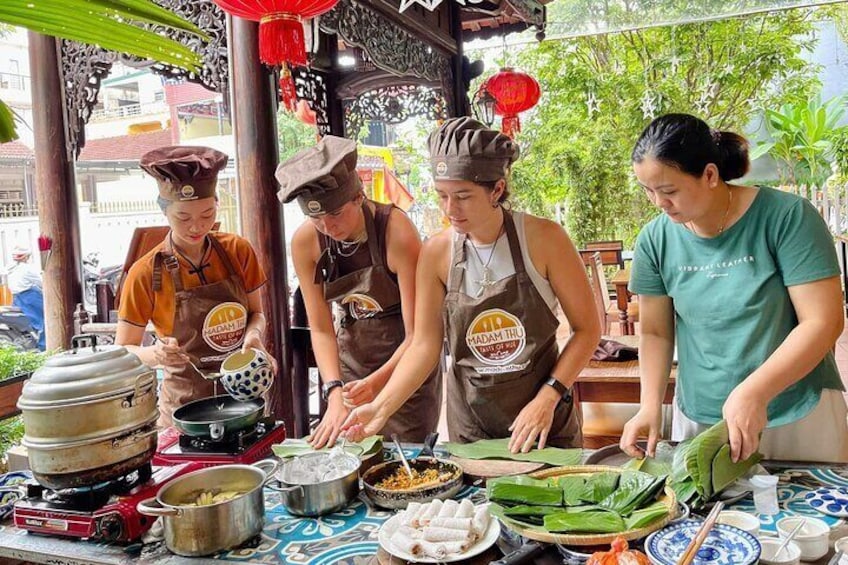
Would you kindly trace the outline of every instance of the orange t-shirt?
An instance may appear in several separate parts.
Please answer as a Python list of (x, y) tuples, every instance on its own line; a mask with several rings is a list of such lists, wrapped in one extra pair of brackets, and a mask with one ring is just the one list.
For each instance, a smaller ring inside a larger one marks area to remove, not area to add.
[[(157, 334), (161, 337), (170, 336), (173, 330), (175, 302), (175, 289), (170, 273), (162, 267), (162, 287), (160, 291), (153, 292), (153, 271), (155, 255), (164, 248), (164, 241), (133, 264), (128, 273), (123, 285), (119, 309), (119, 320), (144, 328), (150, 320), (154, 326)], [(238, 235), (217, 232), (209, 235), (216, 238), (228, 255), (247, 292), (251, 293), (261, 287), (267, 280), (250, 243)], [(216, 251), (209, 245), (201, 265), (209, 265), (202, 269), (202, 273), (193, 273), (193, 266), (179, 253), (175, 253), (180, 265), (179, 272), (185, 289), (192, 288), (221, 281), (228, 276), (226, 268)]]

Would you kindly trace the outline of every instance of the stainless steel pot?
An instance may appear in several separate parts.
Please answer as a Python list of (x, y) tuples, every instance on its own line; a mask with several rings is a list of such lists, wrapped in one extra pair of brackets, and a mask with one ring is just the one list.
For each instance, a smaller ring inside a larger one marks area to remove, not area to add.
[[(51, 356), (24, 386), (17, 405), (22, 412), (25, 433), (22, 443), (27, 447), (32, 470), (40, 482), (49, 488), (62, 488), (82, 486), (118, 477), (145, 463), (152, 457), (156, 441), (155, 434), (147, 433), (158, 417), (155, 373), (123, 347), (97, 345), (95, 336), (75, 336), (72, 350)], [(132, 468), (124, 464), (131, 460), (137, 464)]]
[(312, 517), (323, 515), (342, 509), (355, 499), (359, 491), (359, 469), (361, 464), (359, 456), (347, 453), (338, 455), (349, 460), (352, 470), (343, 476), (332, 480), (309, 484), (301, 484), (292, 479), (292, 470), (295, 465), (299, 465), (327, 457), (327, 452), (308, 453), (286, 462), (282, 465), (278, 474), (281, 487), (277, 487), (272, 484), (267, 485), (272, 489), (281, 492), (282, 502), (289, 512), (294, 515)]
[[(279, 465), (275, 460), (264, 460), (251, 465), (225, 465), (203, 469), (182, 476), (168, 483), (160, 489), (156, 497), (142, 501), (136, 506), (139, 512), (146, 515), (163, 517), (165, 542), (170, 551), (180, 556), (203, 556), (239, 546), (260, 533), (264, 524), (264, 509), (263, 485), (273, 477)], [(214, 491), (218, 492), (237, 491), (244, 493), (232, 499), (205, 506), (185, 506), (186, 502), (193, 500), (200, 492)]]

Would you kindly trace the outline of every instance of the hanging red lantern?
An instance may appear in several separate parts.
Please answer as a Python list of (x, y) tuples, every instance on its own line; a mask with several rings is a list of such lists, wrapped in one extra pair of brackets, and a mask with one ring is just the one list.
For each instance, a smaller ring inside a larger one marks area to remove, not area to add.
[(521, 129), (518, 114), (531, 108), (537, 104), (541, 94), (539, 83), (532, 77), (526, 73), (509, 68), (502, 68), (499, 72), (487, 79), (481, 87), (495, 98), (496, 102), (494, 110), (497, 115), (503, 116), (502, 123), (502, 131), (511, 137)]
[(218, 6), (230, 15), (253, 21), (259, 21), (259, 44), (260, 60), (268, 65), (281, 67), (280, 79), (281, 99), (289, 111), (293, 111), (296, 100), (293, 81), (291, 77), (288, 65), (306, 66), (307, 60), (304, 39), (303, 21), (320, 15), (330, 10), (337, 4), (339, 0), (214, 0)]

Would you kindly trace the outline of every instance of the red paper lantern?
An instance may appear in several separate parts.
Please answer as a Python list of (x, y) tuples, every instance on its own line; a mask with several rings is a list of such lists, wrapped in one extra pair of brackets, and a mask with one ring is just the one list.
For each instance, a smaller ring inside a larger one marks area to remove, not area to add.
[(503, 116), (502, 131), (511, 137), (521, 129), (518, 114), (531, 108), (537, 104), (541, 94), (540, 86), (536, 80), (526, 73), (509, 68), (504, 68), (486, 80), (482, 87), (496, 99), (495, 114)]
[(337, 4), (339, 0), (214, 0), (218, 6), (230, 15), (253, 21), (259, 21), (259, 44), (260, 60), (265, 64), (281, 67), (280, 78), (281, 101), (289, 111), (293, 111), (297, 100), (288, 64), (304, 66), (308, 63), (304, 43), (303, 20), (313, 18), (329, 11)]

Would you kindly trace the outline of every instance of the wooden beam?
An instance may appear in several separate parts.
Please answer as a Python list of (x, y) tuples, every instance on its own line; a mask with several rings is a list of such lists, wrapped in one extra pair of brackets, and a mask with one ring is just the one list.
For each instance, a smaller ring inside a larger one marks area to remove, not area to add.
[(274, 175), (278, 160), (275, 90), (271, 73), (260, 63), (258, 48), (258, 23), (232, 17), (230, 21), (228, 42), (231, 52), (232, 99), (231, 104), (236, 151), (236, 165), (242, 234), (250, 241), (268, 278), (268, 283), (263, 287), (262, 298), (263, 307), (268, 323), (265, 335), (266, 345), (279, 364), (279, 371), (268, 398), (272, 414), (285, 422), (288, 430), (294, 430), (294, 417), (292, 400), (290, 327), (283, 217), (276, 195), (278, 188)]
[[(379, 11), (389, 20), (385, 25), (398, 25), (407, 32), (415, 36), (446, 55), (455, 55), (459, 50), (458, 45), (450, 35), (437, 27), (428, 25), (422, 25), (421, 20), (413, 16), (411, 11), (402, 13), (399, 12), (399, 2), (395, 0), (368, 0), (365, 4)], [(452, 2), (444, 2), (437, 10), (444, 10), (443, 14), (448, 14), (451, 9)], [(449, 22), (449, 26), (453, 23)]]
[(29, 56), (33, 107), (38, 110), (33, 113), (33, 127), (35, 142), (35, 182), (40, 232), (53, 239), (52, 252), (43, 274), (46, 344), (48, 350), (69, 347), (73, 331), (73, 313), (77, 304), (82, 302), (82, 288), (80, 275), (81, 257), (77, 199), (74, 178), (73, 161), (68, 148), (62, 77), (58, 41), (52, 37), (29, 32)]

